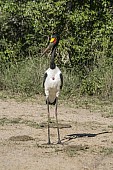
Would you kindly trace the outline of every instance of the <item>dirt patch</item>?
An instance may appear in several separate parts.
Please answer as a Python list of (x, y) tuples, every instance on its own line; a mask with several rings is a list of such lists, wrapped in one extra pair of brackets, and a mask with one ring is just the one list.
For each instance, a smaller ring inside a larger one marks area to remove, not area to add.
[(11, 136), (9, 139), (9, 140), (14, 141), (25, 141), (34, 140), (32, 137), (25, 135), (21, 136)]
[(108, 170), (113, 170), (113, 117), (110, 109), (110, 115), (106, 112), (102, 112), (104, 106), (101, 107), (101, 110), (97, 109), (94, 110), (88, 106), (87, 109), (80, 107), (76, 106), (72, 103), (66, 103), (66, 101), (59, 105), (58, 110), (58, 115), (60, 131), (62, 144), (58, 145), (57, 142), (57, 134), (55, 118), (54, 111), (54, 106), (50, 107), (51, 115), (51, 127), (50, 131), (52, 144), (47, 146), (47, 108), (44, 102), (40, 102), (40, 105), (36, 101), (30, 102), (17, 102), (13, 100), (8, 100), (6, 101), (0, 100), (0, 170), (37, 170), (35, 169), (44, 170)]

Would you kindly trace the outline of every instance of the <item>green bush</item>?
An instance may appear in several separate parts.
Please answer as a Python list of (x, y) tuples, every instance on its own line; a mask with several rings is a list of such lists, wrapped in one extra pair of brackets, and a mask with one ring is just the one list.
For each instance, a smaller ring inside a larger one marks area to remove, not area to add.
[(56, 0), (54, 1), (50, 0), (38, 1), (26, 0), (22, 1), (10, 0), (11, 1), (3, 0), (5, 1), (0, 0), (0, 89), (5, 89), (20, 93), (21, 92), (28, 93), (33, 93), (33, 94), (42, 92), (42, 86), (43, 74), (48, 64), (48, 59), (41, 58), (40, 55), (46, 46), (53, 31), (59, 32), (61, 38), (57, 52), (57, 63), (63, 71), (65, 80), (63, 93), (69, 95), (75, 95), (75, 93), (93, 95), (112, 96), (112, 81), (113, 45), (113, 36), (112, 17), (113, 5), (110, 0), (88, 1), (78, 0), (74, 1), (70, 0)]

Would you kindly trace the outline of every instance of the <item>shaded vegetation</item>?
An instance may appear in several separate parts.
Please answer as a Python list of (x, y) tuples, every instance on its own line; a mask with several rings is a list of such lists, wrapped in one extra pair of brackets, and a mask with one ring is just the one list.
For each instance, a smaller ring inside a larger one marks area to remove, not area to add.
[(113, 29), (112, 24), (113, 16), (113, 3), (109, 0), (101, 0), (97, 1), (87, 0), (79, 0), (75, 1), (69, 0), (55, 0), (54, 2), (51, 0), (33, 0), (15, 0), (5, 1), (0, 0), (0, 90), (9, 90), (13, 93), (25, 93), (29, 95), (32, 95), (43, 92), (42, 86), (43, 74), (45, 70), (48, 66), (49, 58), (45, 57), (41, 58), (40, 55), (49, 41), (49, 39), (53, 31), (59, 32), (61, 38), (57, 52), (57, 63), (61, 68), (65, 78), (63, 94), (68, 95), (82, 94), (95, 95), (108, 98), (113, 96)]

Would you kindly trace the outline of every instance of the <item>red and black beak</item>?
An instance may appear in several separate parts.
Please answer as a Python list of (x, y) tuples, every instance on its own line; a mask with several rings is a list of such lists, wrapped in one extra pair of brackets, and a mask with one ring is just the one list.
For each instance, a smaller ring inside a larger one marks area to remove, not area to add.
[(49, 50), (58, 44), (59, 40), (58, 40), (57, 36), (52, 36), (52, 39), (51, 37), (50, 42), (48, 46), (44, 51), (41, 56), (42, 56)]

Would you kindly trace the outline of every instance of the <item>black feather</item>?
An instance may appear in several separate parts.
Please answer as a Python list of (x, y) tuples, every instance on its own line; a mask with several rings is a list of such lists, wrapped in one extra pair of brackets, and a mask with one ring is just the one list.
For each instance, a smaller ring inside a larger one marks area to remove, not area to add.
[(47, 73), (44, 74), (43, 85), (43, 89), (44, 87), (45, 81), (47, 77)]
[[(51, 105), (55, 105), (56, 103), (56, 97), (55, 100), (52, 102), (49, 101), (50, 106)], [(47, 105), (47, 101), (46, 99), (46, 103)]]
[(63, 85), (63, 76), (61, 72), (60, 74), (61, 84), (60, 89), (62, 89)]

